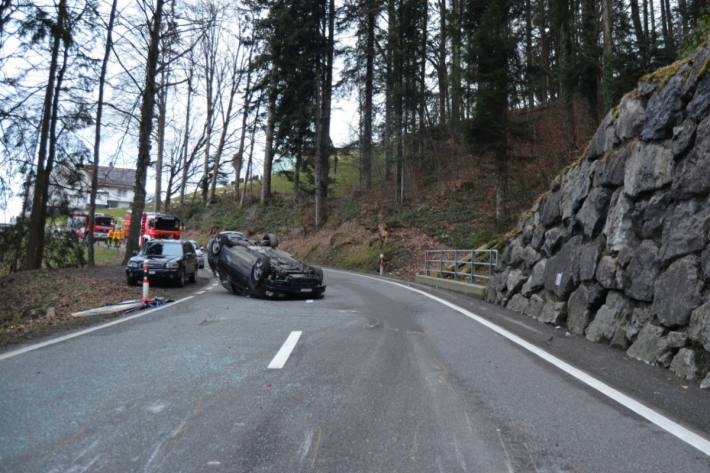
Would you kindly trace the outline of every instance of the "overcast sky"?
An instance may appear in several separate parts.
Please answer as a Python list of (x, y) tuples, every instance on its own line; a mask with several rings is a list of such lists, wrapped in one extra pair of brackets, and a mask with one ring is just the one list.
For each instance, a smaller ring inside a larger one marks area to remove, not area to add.
[[(344, 95), (340, 93), (334, 95), (331, 125), (331, 137), (336, 146), (344, 145), (357, 139), (357, 134), (359, 118), (357, 112), (357, 103), (354, 94)], [(133, 140), (127, 140), (120, 146), (123, 134), (105, 126), (102, 130), (101, 160), (100, 165), (104, 166), (111, 165), (130, 168), (134, 167), (137, 153), (137, 147)], [(0, 222), (8, 222), (21, 212), (20, 183), (23, 179), (19, 178), (17, 187), (12, 191), (15, 195), (10, 198), (6, 206), (2, 207), (0, 202)], [(263, 162), (263, 145), (264, 137), (263, 133), (258, 133), (256, 139), (254, 173), (260, 175)], [(89, 127), (79, 134), (89, 150), (93, 150), (93, 127)], [(155, 188), (155, 169), (150, 167), (147, 182), (147, 192), (151, 197)], [(120, 67), (112, 55), (110, 66), (109, 77), (121, 73)], [(336, 60), (334, 83), (338, 83), (340, 71), (343, 67), (342, 61)], [(352, 41), (352, 37), (340, 35), (336, 38), (342, 43)], [(176, 107), (184, 107), (179, 99), (174, 101)], [(107, 88), (107, 101), (111, 100), (111, 89)], [(101, 57), (103, 44), (97, 51), (96, 57)], [(166, 145), (166, 153), (170, 145), (169, 141)], [(198, 111), (193, 104), (193, 112)], [(195, 114), (198, 120), (204, 119)], [(172, 140), (168, 133), (167, 140)], [(152, 149), (155, 150), (155, 142)], [(194, 100), (199, 101), (199, 97)]]

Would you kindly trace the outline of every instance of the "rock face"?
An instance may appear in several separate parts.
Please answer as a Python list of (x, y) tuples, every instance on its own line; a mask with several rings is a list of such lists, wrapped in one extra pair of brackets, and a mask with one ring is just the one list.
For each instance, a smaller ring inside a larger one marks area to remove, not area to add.
[(565, 326), (573, 334), (626, 349), (629, 357), (668, 368), (681, 378), (710, 383), (710, 267), (710, 73), (704, 74), (710, 54), (708, 43), (667, 79), (650, 77), (623, 98), (619, 106), (604, 117), (583, 157), (552, 183), (549, 191), (518, 226), (519, 234), (508, 245), (489, 289), (489, 299), (542, 322)]

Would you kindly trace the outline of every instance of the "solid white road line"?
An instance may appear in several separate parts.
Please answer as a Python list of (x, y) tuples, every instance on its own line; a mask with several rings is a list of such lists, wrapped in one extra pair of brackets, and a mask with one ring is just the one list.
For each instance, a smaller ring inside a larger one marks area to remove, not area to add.
[(266, 369), (282, 369), (293, 351), (302, 333), (301, 331), (292, 331), (287, 338)]
[(131, 320), (136, 319), (173, 306), (193, 298), (194, 294), (159, 307), (140, 312), (136, 314), (119, 319), (103, 324), (66, 335), (55, 338), (39, 343), (31, 345), (15, 350), (0, 354), (0, 361), (11, 358), (32, 351), (68, 340), (97, 331), (105, 328), (123, 323)]
[(327, 270), (356, 276), (390, 284), (417, 293), (448, 307), (468, 317), (558, 368), (569, 375), (618, 403), (710, 457), (710, 440), (696, 433), (592, 376), (499, 326), (457, 305), (421, 290), (387, 279), (332, 269)]

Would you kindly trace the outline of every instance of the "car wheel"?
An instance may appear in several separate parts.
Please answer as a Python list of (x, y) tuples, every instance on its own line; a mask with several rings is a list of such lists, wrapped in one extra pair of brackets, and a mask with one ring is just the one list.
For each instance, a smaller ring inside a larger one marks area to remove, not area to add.
[(186, 278), (186, 273), (184, 269), (179, 273), (179, 274), (177, 282), (177, 286), (181, 288), (185, 286)]
[(129, 277), (127, 277), (127, 285), (130, 286), (135, 286), (137, 282), (136, 279)]
[(197, 270), (190, 275), (189, 280), (190, 283), (196, 283), (196, 278)]
[(263, 279), (268, 275), (270, 268), (269, 260), (265, 258), (260, 258), (252, 267), (249, 279), (249, 294), (259, 297), (264, 297), (264, 289), (260, 286)]
[(263, 237), (263, 241), (268, 243), (268, 246), (272, 248), (276, 248), (277, 247), (279, 242), (278, 241), (277, 237), (272, 233), (268, 233)]

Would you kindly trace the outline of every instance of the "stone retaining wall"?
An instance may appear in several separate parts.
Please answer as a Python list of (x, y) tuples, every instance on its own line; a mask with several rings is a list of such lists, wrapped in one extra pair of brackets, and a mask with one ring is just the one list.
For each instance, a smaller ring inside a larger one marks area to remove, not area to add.
[(677, 375), (688, 380), (699, 380), (702, 387), (710, 387), (710, 69), (710, 46), (706, 45), (688, 60), (664, 68), (645, 78), (604, 118), (581, 159), (553, 181), (550, 189), (518, 224), (516, 236), (505, 246), (499, 270), (488, 290), (487, 299), (546, 323), (565, 326), (569, 332), (623, 349), (633, 358), (669, 368)]

